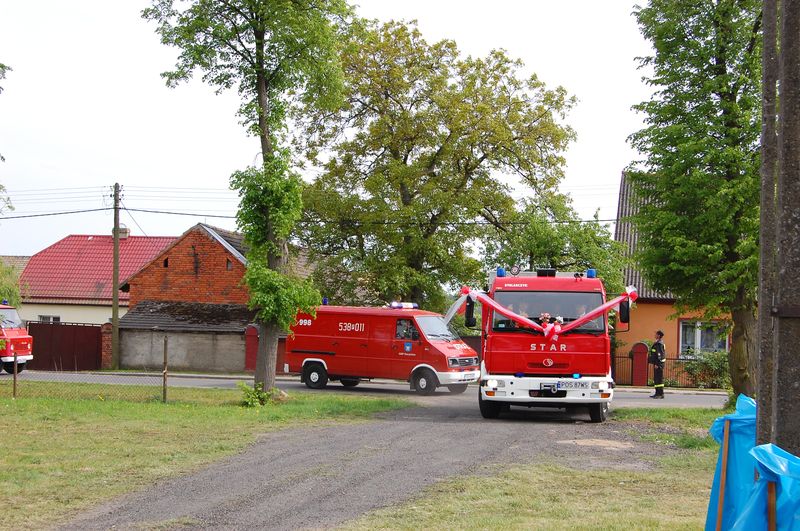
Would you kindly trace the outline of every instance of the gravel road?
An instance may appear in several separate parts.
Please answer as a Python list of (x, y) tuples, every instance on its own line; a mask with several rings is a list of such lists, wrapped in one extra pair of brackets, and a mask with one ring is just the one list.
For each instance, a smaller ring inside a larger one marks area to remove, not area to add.
[(236, 529), (243, 528), (286, 529), (329, 528), (378, 508), (403, 502), (433, 483), (456, 475), (490, 473), (504, 466), (546, 459), (579, 469), (593, 468), (646, 469), (654, 449), (647, 443), (629, 438), (626, 426), (612, 421), (602, 424), (589, 424), (583, 411), (570, 416), (545, 410), (516, 410), (496, 421), (481, 420), (472, 387), (465, 395), (440, 394), (419, 399), (419, 407), (384, 414), (374, 420), (364, 423), (283, 430), (265, 435), (243, 453), (220, 461), (197, 473), (162, 482), (143, 491), (120, 498), (79, 516), (61, 529), (116, 529), (169, 528), (171, 524), (204, 529)]

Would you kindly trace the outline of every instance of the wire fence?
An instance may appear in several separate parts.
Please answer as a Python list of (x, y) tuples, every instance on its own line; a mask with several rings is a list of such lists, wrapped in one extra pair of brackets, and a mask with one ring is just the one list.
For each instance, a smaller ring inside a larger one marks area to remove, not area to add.
[(252, 388), (253, 378), (246, 375), (232, 376), (171, 373), (167, 370), (148, 369), (117, 371), (57, 371), (29, 370), (25, 368), (15, 375), (13, 371), (0, 370), (0, 399), (14, 399), (37, 398), (52, 399), (147, 402), (205, 401), (217, 403), (222, 402), (238, 403), (242, 398), (242, 393), (236, 384), (243, 382)]

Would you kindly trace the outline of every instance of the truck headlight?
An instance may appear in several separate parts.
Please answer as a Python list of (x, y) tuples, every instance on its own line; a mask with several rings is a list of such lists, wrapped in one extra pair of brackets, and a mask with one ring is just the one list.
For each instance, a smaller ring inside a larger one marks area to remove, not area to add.
[(448, 358), (448, 365), (451, 367), (457, 367), (459, 366), (459, 362), (458, 358)]
[(494, 379), (491, 379), (486, 382), (487, 387), (496, 388), (498, 387), (498, 381)]

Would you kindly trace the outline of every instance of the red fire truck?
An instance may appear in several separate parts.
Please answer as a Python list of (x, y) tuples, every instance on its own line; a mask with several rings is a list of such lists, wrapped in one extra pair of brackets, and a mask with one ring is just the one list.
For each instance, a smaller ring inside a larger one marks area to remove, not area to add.
[(13, 373), (14, 367), (15, 353), (17, 364), (17, 372), (21, 372), (25, 367), (27, 362), (33, 359), (32, 353), (33, 339), (28, 333), (15, 308), (6, 304), (0, 304), (0, 360), (3, 370), (9, 373)]
[[(607, 417), (608, 408), (613, 396), (614, 383), (611, 376), (610, 341), (607, 312), (619, 306), (619, 322), (628, 322), (629, 302), (636, 299), (635, 288), (628, 288), (625, 294), (607, 302), (603, 284), (592, 269), (584, 273), (558, 273), (552, 269), (518, 273), (514, 276), (506, 276), (504, 268), (491, 275), (488, 293), (470, 292), (466, 288), (462, 298), (467, 304), (466, 314), (467, 326), (474, 326), (473, 305), (476, 300), (482, 303), (482, 355), (479, 400), (480, 411), (484, 418), (495, 418), (512, 406), (573, 408), (587, 406), (592, 422), (603, 422)], [(451, 307), (448, 318), (455, 313)]]
[(398, 379), (408, 381), (417, 393), (425, 395), (432, 394), (438, 386), (446, 386), (451, 393), (463, 393), (469, 384), (478, 380), (479, 374), (477, 353), (460, 339), (444, 322), (440, 314), (419, 310), (407, 303), (393, 303), (393, 307), (356, 307), (323, 305), (317, 308), (315, 317), (300, 313), (286, 343), (287, 372), (300, 373), (302, 381), (309, 387), (315, 389), (325, 388), (329, 380), (337, 380), (345, 387), (356, 386), (362, 380), (374, 378)]

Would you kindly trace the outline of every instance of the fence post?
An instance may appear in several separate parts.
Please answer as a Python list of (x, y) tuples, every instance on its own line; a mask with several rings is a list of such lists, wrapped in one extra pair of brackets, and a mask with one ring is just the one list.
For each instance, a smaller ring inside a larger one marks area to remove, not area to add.
[(726, 418), (724, 425), (722, 451), (722, 458), (720, 478), (718, 503), (716, 525), (716, 531), (721, 531), (722, 527), (722, 520), (726, 482), (730, 432), (730, 420)]
[(168, 338), (165, 333), (163, 343), (163, 360), (162, 383), (162, 402), (166, 404), (167, 398), (167, 390), (168, 368)]
[(13, 387), (12, 396), (15, 401), (17, 397), (17, 388), (18, 366), (18, 361), (17, 357), (18, 355), (16, 351), (14, 351), (13, 366)]
[(771, 481), (767, 483), (768, 489), (767, 507), (768, 521), (768, 531), (774, 531), (777, 529), (776, 508), (776, 483)]

